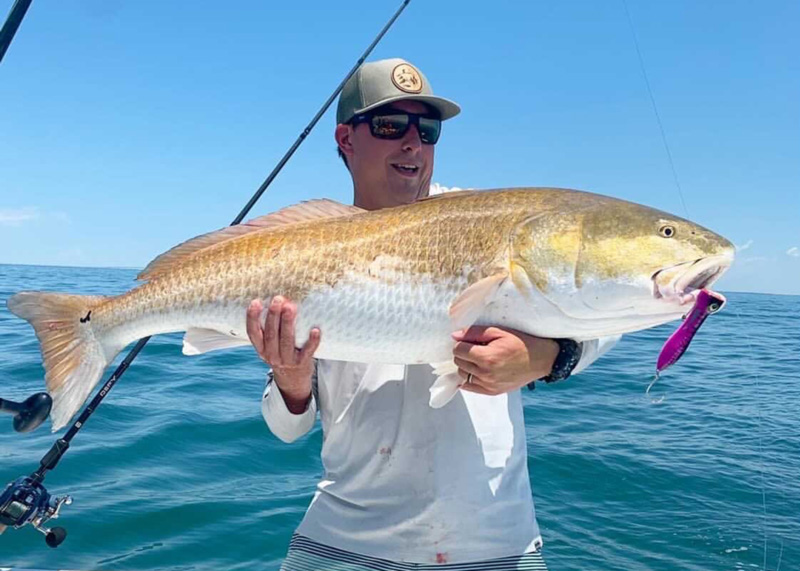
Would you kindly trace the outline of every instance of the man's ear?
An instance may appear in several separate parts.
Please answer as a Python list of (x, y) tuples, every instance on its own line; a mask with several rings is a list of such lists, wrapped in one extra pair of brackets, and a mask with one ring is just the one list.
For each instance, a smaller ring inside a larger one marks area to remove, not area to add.
[(352, 142), (353, 127), (348, 124), (337, 124), (335, 131), (335, 139), (339, 148), (342, 152), (342, 153), (348, 157), (352, 156), (354, 152)]

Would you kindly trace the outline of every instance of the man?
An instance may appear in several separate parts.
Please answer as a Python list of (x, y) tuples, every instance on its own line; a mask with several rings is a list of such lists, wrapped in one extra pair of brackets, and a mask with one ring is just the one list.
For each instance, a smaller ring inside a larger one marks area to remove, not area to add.
[[(269, 303), (266, 320), (261, 323), (262, 303), (256, 299), (248, 309), (248, 335), (259, 354), (272, 368), (273, 382), (268, 384), (261, 409), (273, 434), (290, 443), (310, 430), (319, 409), (324, 433), (322, 456), (325, 473), (303, 521), (294, 536), (283, 569), (327, 569), (347, 561), (347, 569), (413, 569), (415, 564), (471, 564), (468, 569), (496, 569), (502, 565), (544, 569), (530, 486), (520, 388), (539, 378), (561, 379), (594, 361), (609, 344), (558, 342), (495, 327), (476, 327), (454, 334), (454, 360), (464, 381), (458, 396), (441, 410), (429, 407), (429, 389), (435, 378), (429, 365), (385, 365), (313, 360), (322, 332), (314, 328), (304, 348), (296, 349), (293, 329), (298, 307), (289, 300), (278, 296)], [(441, 123), (461, 112), (457, 104), (434, 95), (425, 77), (407, 61), (392, 59), (364, 64), (345, 86), (339, 101), (335, 134), (338, 150), (353, 178), (354, 204), (369, 211), (410, 203), (428, 195)]]

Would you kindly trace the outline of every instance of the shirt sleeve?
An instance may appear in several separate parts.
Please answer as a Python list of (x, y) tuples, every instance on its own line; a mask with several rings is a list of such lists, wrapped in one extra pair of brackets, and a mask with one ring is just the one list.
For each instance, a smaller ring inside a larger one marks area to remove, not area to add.
[(271, 432), (281, 440), (287, 443), (291, 443), (309, 432), (313, 426), (316, 419), (318, 393), (317, 388), (317, 363), (315, 359), (314, 372), (312, 376), (312, 394), (305, 411), (299, 414), (292, 413), (287, 407), (281, 392), (273, 380), (272, 372), (270, 372), (262, 401), (262, 414)]
[(612, 348), (621, 339), (621, 335), (610, 336), (582, 342), (582, 355), (572, 374), (576, 374), (582, 371)]

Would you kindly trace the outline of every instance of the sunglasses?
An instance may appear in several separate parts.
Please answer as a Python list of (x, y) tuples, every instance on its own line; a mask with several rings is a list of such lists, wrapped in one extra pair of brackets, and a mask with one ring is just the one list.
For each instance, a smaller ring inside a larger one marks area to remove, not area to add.
[(422, 144), (435, 145), (441, 133), (441, 120), (434, 117), (398, 111), (394, 112), (383, 111), (379, 113), (367, 113), (355, 116), (350, 122), (354, 126), (360, 123), (368, 123), (372, 136), (382, 139), (398, 139), (403, 137), (412, 125), (416, 125)]

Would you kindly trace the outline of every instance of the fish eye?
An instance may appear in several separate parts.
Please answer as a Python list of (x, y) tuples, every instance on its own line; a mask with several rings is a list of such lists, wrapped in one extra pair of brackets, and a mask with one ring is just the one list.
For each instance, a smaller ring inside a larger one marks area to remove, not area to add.
[(674, 237), (676, 230), (675, 226), (669, 225), (664, 225), (659, 228), (659, 233), (662, 237), (669, 238)]
[(713, 313), (717, 312), (720, 308), (720, 304), (716, 302), (712, 302), (708, 307), (708, 311), (710, 314)]

